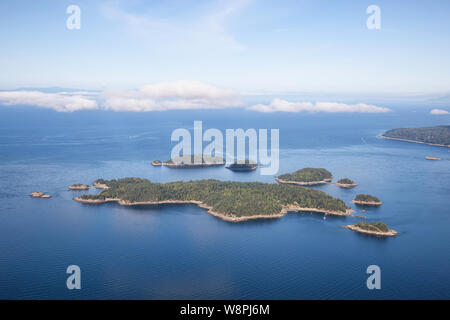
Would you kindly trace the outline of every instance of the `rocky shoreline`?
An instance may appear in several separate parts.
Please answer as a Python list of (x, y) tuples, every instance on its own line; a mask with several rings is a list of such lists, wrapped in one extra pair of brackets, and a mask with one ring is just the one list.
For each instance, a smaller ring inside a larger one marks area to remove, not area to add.
[(200, 201), (190, 200), (191, 201), (175, 200), (154, 201), (136, 202), (130, 202), (115, 198), (97, 199), (84, 199), (77, 197), (72, 200), (86, 204), (100, 204), (110, 202), (116, 202), (121, 205), (125, 206), (146, 205), (176, 204), (195, 204), (201, 208), (206, 209), (207, 213), (208, 213), (225, 221), (232, 222), (239, 222), (257, 219), (267, 219), (280, 218), (289, 212), (301, 211), (306, 212), (312, 212), (323, 213), (327, 215), (348, 216), (352, 216), (354, 210), (348, 209), (344, 212), (313, 208), (300, 207), (294, 206), (285, 207), (277, 214), (258, 214), (250, 216), (238, 216), (217, 212), (213, 210), (213, 207), (207, 205)]
[[(225, 159), (218, 157), (212, 157), (205, 155), (185, 155), (176, 158), (164, 161), (158, 160), (154, 160), (151, 162), (152, 166), (159, 167), (164, 166), (170, 168), (195, 168), (206, 167), (221, 166), (225, 165)], [(201, 159), (201, 161), (197, 160)]]
[(96, 189), (106, 189), (110, 188), (105, 184), (103, 184), (96, 182), (94, 182), (93, 185)]
[(434, 146), (445, 147), (450, 148), (450, 145), (446, 145), (438, 144), (429, 143), (418, 141), (406, 139), (397, 138), (387, 137), (382, 135), (378, 136), (384, 139), (394, 140), (407, 142), (423, 144), (428, 145)]
[(69, 186), (69, 190), (89, 190), (90, 188), (90, 186), (89, 185), (81, 184), (76, 184)]
[(399, 233), (398, 232), (392, 229), (386, 232), (377, 231), (373, 231), (360, 228), (355, 225), (348, 225), (340, 227), (342, 228), (346, 228), (356, 232), (372, 235), (379, 236), (395, 236)]
[(360, 205), (371, 206), (378, 206), (382, 205), (382, 204), (381, 200), (380, 202), (370, 201), (364, 201), (352, 200), (352, 203)]
[(298, 181), (284, 180), (277, 177), (276, 176), (275, 180), (280, 183), (285, 184), (292, 184), (304, 186), (317, 185), (326, 184), (331, 182), (333, 180), (331, 179), (325, 179), (321, 181), (316, 181), (306, 182)]
[(344, 184), (336, 182), (336, 183), (333, 184), (335, 185), (342, 188), (352, 188), (358, 186), (358, 184)]

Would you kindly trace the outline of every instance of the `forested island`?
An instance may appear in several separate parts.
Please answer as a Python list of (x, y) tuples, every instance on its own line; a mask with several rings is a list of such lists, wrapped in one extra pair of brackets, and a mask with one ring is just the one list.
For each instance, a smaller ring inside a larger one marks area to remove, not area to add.
[(221, 166), (225, 165), (225, 159), (221, 157), (212, 156), (200, 154), (196, 155), (185, 155), (174, 158), (163, 162), (159, 160), (152, 161), (152, 166), (165, 166), (171, 168), (189, 168), (202, 167)]
[(389, 130), (380, 136), (383, 138), (410, 142), (420, 143), (439, 146), (450, 147), (450, 126), (443, 125), (443, 126), (428, 127), (416, 128), (402, 128)]
[(281, 175), (275, 178), (277, 182), (286, 184), (309, 185), (315, 185), (328, 183), (332, 181), (332, 174), (327, 170), (323, 168), (304, 168), (295, 172)]
[(244, 161), (246, 162), (235, 162), (227, 166), (226, 168), (233, 171), (239, 171), (237, 172), (246, 171), (253, 171), (257, 169), (258, 165), (255, 163), (248, 160)]
[(321, 191), (307, 188), (287, 185), (255, 182), (232, 182), (213, 180), (204, 180), (184, 182), (153, 183), (146, 179), (136, 178), (123, 178), (116, 180), (100, 180), (107, 188), (96, 195), (83, 195), (73, 199), (76, 201), (89, 204), (99, 204), (109, 202), (117, 202), (122, 205), (168, 204), (172, 203), (179, 204), (191, 203), (207, 209), (208, 213), (227, 221), (236, 222), (252, 219), (263, 218), (280, 218), (290, 211), (297, 211), (318, 212), (332, 215), (351, 216), (353, 210), (346, 205), (342, 200), (334, 198)]
[(376, 197), (371, 195), (365, 194), (358, 194), (352, 202), (359, 205), (378, 206), (382, 204), (382, 202)]
[(367, 234), (379, 236), (394, 236), (398, 234), (397, 231), (388, 228), (388, 226), (382, 222), (375, 222), (369, 223), (365, 222), (361, 222), (353, 225), (347, 225), (342, 228), (347, 228), (353, 231), (354, 231)]
[(352, 180), (347, 178), (342, 178), (334, 184), (342, 188), (352, 188), (358, 185)]

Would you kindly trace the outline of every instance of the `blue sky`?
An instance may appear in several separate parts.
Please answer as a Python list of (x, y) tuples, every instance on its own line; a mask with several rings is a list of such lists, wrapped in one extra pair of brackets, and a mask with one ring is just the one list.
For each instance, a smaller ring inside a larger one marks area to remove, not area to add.
[[(368, 93), (373, 92), (422, 94), (450, 92), (450, 1), (363, 1), (300, 1), (261, 1), (255, 0), (233, 1), (81, 1), (45, 1), (1, 0), (0, 5), (0, 89), (9, 90), (20, 87), (41, 87), (54, 86), (89, 89), (137, 88), (146, 84), (184, 80), (193, 80), (243, 92), (345, 92)], [(381, 30), (369, 30), (366, 26), (366, 7), (376, 3), (381, 9)], [(66, 29), (66, 7), (76, 3), (81, 9), (81, 30)]]

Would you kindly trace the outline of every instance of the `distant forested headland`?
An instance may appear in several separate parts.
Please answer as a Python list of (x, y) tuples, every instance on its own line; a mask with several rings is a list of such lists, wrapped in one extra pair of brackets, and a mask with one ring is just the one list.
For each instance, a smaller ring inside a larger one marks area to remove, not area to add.
[(390, 139), (414, 142), (435, 145), (450, 147), (450, 126), (441, 126), (430, 127), (414, 128), (402, 128), (389, 130), (380, 137)]

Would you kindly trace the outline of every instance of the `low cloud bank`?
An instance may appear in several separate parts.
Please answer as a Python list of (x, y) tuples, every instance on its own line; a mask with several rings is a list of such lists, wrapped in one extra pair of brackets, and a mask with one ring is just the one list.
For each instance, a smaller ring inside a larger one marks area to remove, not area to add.
[(204, 109), (217, 109), (222, 108), (243, 106), (239, 94), (232, 90), (218, 88), (214, 86), (195, 81), (177, 81), (175, 82), (170, 82), (146, 85), (137, 90), (113, 90), (105, 91), (102, 95), (104, 102), (103, 109), (118, 111), (132, 111), (136, 112), (149, 111), (183, 110)]
[[(114, 90), (108, 90), (101, 93), (83, 92), (69, 92), (47, 93), (37, 90), (15, 91), (0, 91), (0, 105), (9, 106), (26, 106), (52, 109), (58, 112), (70, 112), (82, 110), (110, 110), (118, 112), (144, 112), (176, 110), (222, 109), (244, 106), (239, 93), (233, 90), (220, 88), (196, 81), (174, 81), (147, 85), (135, 90), (120, 89)], [(339, 113), (382, 113), (391, 111), (390, 109), (361, 103), (355, 104), (350, 104), (331, 102), (291, 102), (280, 99), (275, 99), (269, 104), (259, 104), (247, 107), (247, 110), (269, 113), (276, 112), (316, 112)], [(448, 114), (445, 110), (434, 109), (431, 114)]]
[(146, 85), (137, 90), (107, 90), (100, 94), (87, 92), (69, 92), (47, 93), (36, 90), (6, 91), (0, 92), (0, 105), (9, 106), (26, 106), (52, 109), (58, 112), (70, 112), (82, 110), (93, 110), (98, 109), (118, 111), (146, 112), (153, 111), (208, 109), (215, 109), (231, 107), (238, 107), (243, 105), (239, 93), (232, 90), (220, 88), (196, 81), (176, 81)]
[(247, 108), (249, 110), (268, 113), (275, 112), (316, 112), (339, 113), (383, 113), (391, 111), (391, 109), (361, 103), (355, 104), (348, 104), (332, 102), (318, 102), (314, 103), (308, 102), (291, 102), (280, 99), (274, 99), (269, 105), (261, 104), (254, 105)]
[(434, 109), (430, 111), (430, 114), (435, 115), (448, 115), (449, 113), (448, 111), (440, 109)]
[(82, 110), (93, 110), (98, 109), (98, 105), (96, 101), (79, 94), (59, 93), (46, 93), (38, 91), (4, 91), (0, 93), (0, 105), (13, 106), (21, 105), (52, 109), (59, 112), (70, 112)]

